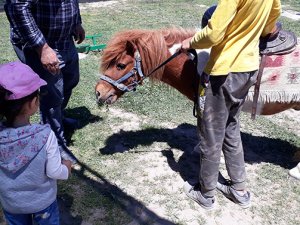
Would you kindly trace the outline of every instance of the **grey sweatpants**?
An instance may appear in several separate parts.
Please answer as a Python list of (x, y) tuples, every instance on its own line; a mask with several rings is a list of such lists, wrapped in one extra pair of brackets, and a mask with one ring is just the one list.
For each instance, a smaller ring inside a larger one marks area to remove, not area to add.
[(231, 73), (224, 76), (210, 76), (209, 84), (205, 93), (205, 104), (203, 114), (201, 119), (201, 123), (198, 123), (199, 127), (199, 134), (201, 142), (199, 146), (200, 150), (200, 168), (199, 179), (202, 193), (207, 196), (213, 196), (217, 184), (221, 151), (223, 152), (228, 173), (235, 189), (240, 190), (245, 189), (245, 183), (246, 175), (243, 149), (240, 132), (240, 122), (239, 118), (242, 106), (249, 89), (256, 81), (257, 75), (257, 71), (253, 71), (251, 72)]

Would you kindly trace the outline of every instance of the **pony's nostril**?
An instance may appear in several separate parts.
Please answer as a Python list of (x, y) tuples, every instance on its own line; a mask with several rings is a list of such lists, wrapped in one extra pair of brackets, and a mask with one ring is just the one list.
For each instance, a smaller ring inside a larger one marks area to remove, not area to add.
[(96, 96), (99, 98), (101, 94), (100, 93), (99, 91), (96, 91)]

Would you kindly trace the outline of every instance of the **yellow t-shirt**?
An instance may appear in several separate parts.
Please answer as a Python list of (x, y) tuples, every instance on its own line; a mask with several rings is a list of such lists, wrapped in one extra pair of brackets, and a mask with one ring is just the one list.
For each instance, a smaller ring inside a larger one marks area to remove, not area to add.
[(212, 48), (210, 58), (204, 71), (208, 74), (215, 75), (226, 75), (230, 72), (245, 72), (257, 70), (259, 67), (259, 38), (266, 35), (272, 31), (281, 12), (281, 5), (280, 0), (219, 0), (217, 7), (212, 17), (208, 22), (208, 25), (200, 31), (195, 34), (191, 41), (191, 47), (197, 49), (208, 48)]

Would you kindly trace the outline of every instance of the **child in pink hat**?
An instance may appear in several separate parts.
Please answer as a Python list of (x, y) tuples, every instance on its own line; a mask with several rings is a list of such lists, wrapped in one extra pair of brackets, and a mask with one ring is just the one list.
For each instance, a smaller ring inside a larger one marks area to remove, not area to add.
[(30, 117), (38, 111), (39, 107), (39, 88), (47, 84), (31, 68), (20, 62), (13, 62), (0, 65), (0, 118), (2, 122), (0, 125), (0, 200), (6, 220), (9, 225), (13, 224), (32, 225), (35, 221), (35, 224), (59, 224), (59, 212), (56, 199), (57, 193), (57, 179), (67, 180), (71, 170), (71, 161), (61, 161), (61, 158), (56, 137), (49, 125), (33, 124), (30, 123)]

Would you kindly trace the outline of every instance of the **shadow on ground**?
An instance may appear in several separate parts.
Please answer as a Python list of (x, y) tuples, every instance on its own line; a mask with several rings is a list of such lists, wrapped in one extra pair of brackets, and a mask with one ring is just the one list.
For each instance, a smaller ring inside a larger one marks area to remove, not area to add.
[(69, 108), (65, 110), (65, 116), (70, 118), (75, 119), (78, 121), (76, 128), (75, 127), (71, 127), (65, 126), (65, 137), (67, 141), (68, 145), (72, 145), (72, 137), (76, 129), (81, 129), (87, 125), (90, 124), (98, 122), (104, 120), (100, 117), (92, 114), (91, 113), (88, 108), (84, 107), (86, 106), (80, 106), (82, 107), (78, 107), (70, 109)]
[[(111, 154), (128, 151), (134, 153), (140, 152), (131, 150), (138, 146), (149, 146), (156, 142), (166, 142), (171, 148), (162, 150), (161, 153), (166, 157), (170, 167), (175, 171), (180, 173), (183, 180), (195, 179), (197, 177), (199, 160), (199, 156), (192, 151), (198, 142), (196, 126), (184, 123), (173, 129), (164, 129), (150, 128), (137, 131), (121, 131), (109, 137), (106, 141), (106, 146), (100, 150), (100, 154)], [(296, 165), (293, 161), (293, 156), (296, 150), (297, 152), (297, 147), (286, 141), (267, 137), (256, 136), (246, 133), (242, 133), (242, 139), (244, 147), (245, 157), (245, 161), (250, 164), (264, 162), (278, 165), (286, 169), (289, 169)], [(174, 155), (172, 149), (178, 149), (184, 152), (178, 161), (174, 160)]]
[[(165, 219), (160, 217), (152, 211), (146, 207), (143, 203), (128, 195), (115, 185), (110, 183), (105, 177), (79, 161), (78, 164), (80, 169), (71, 172), (77, 177), (75, 180), (85, 184), (90, 187), (100, 196), (108, 198), (109, 203), (112, 207), (121, 208), (129, 217), (133, 224), (146, 225), (152, 224), (161, 225), (175, 225), (174, 223)], [(80, 214), (74, 214), (72, 207), (74, 206), (74, 198), (79, 197), (74, 193), (70, 193), (70, 189), (59, 193), (57, 198), (60, 212), (60, 221), (62, 225), (73, 225), (88, 224)], [(102, 120), (100, 117), (92, 115), (86, 107), (80, 107), (76, 108), (66, 110), (66, 115), (79, 120), (79, 129), (87, 125), (88, 124)], [(0, 206), (0, 225), (4, 225), (5, 224), (2, 211)], [(111, 224), (110, 221), (96, 221), (100, 224)], [(86, 175), (87, 172), (91, 174), (93, 178), (92, 179)], [(103, 208), (109, 207), (104, 204)]]
[(73, 198), (72, 196), (67, 194), (64, 194), (57, 197), (57, 198), (59, 206), (60, 216), (60, 221), (61, 225), (81, 225), (83, 220), (81, 216), (78, 215), (74, 216), (72, 215), (71, 211), (71, 207), (73, 203)]
[[(160, 217), (150, 210), (142, 203), (130, 196), (123, 192), (120, 188), (113, 184), (112, 184), (103, 176), (86, 165), (79, 162), (80, 170), (73, 170), (73, 172), (78, 178), (82, 182), (93, 189), (97, 194), (105, 197), (109, 199), (109, 204), (113, 204), (115, 207), (120, 208), (129, 216), (131, 220), (131, 224), (148, 225), (152, 224), (159, 225), (175, 225), (174, 223)], [(71, 195), (67, 194), (63, 194), (58, 196), (58, 200), (61, 214), (61, 225), (71, 225), (90, 224), (83, 221), (82, 216), (73, 216), (71, 212), (71, 208), (73, 203), (73, 197), (76, 197), (76, 194)], [(111, 221), (107, 221), (97, 220), (97, 224), (111, 224)], [(92, 175), (93, 179), (92, 179), (85, 175), (87, 171), (89, 173)], [(105, 209), (106, 205), (103, 205), (104, 209)]]
[[(109, 199), (110, 203), (122, 209), (130, 218), (132, 220), (130, 224), (148, 225), (152, 224), (159, 225), (177, 225), (172, 222), (160, 217), (152, 211), (148, 209), (145, 205), (134, 198), (128, 195), (115, 185), (111, 184), (105, 177), (93, 170), (86, 165), (79, 162), (80, 168), (79, 170), (73, 170), (73, 174), (75, 174), (81, 182), (85, 183), (96, 191), (98, 195), (104, 196)], [(73, 202), (76, 194), (63, 193), (58, 195), (58, 201), (60, 213), (60, 219), (61, 225), (71, 225), (90, 224), (84, 221), (81, 215), (73, 215), (71, 208), (72, 208)], [(3, 225), (5, 224), (1, 208), (0, 209), (0, 224)], [(98, 220), (96, 224), (111, 224), (111, 221), (102, 221)], [(92, 173), (93, 179), (90, 178), (85, 175), (86, 172)], [(105, 204), (103, 207), (106, 208)]]

